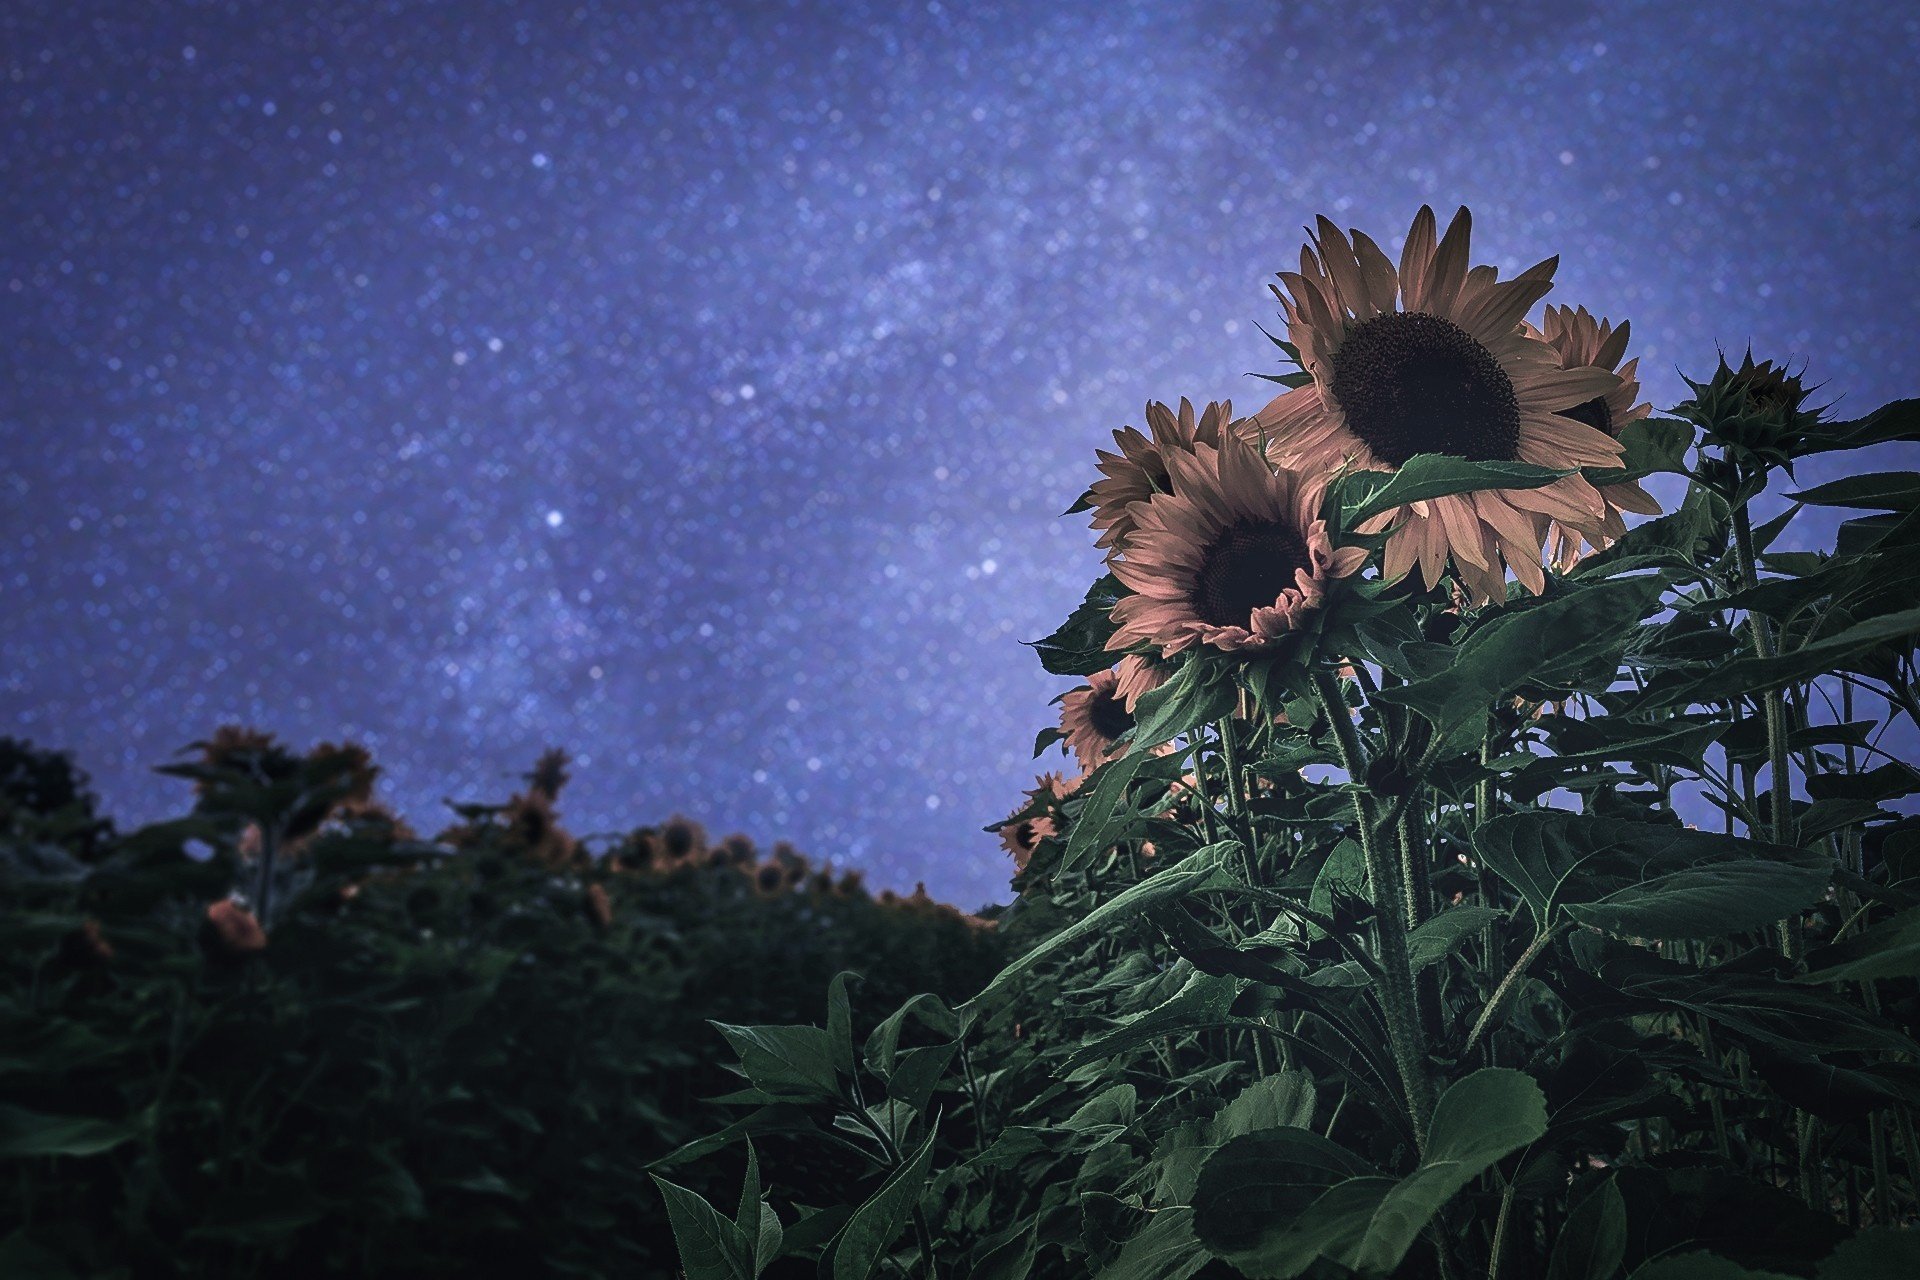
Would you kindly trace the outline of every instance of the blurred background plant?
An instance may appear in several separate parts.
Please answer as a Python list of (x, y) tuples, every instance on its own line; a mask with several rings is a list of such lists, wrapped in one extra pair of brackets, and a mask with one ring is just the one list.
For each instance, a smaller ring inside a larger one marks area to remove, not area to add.
[[(665, 1275), (673, 1257), (662, 1209), (646, 1178), (647, 1164), (713, 1124), (703, 1100), (735, 1087), (707, 1019), (744, 1024), (809, 1017), (834, 973), (857, 969), (881, 1008), (923, 991), (970, 994), (999, 967), (1003, 946), (988, 922), (915, 895), (880, 894), (783, 844), (763, 853), (742, 835), (715, 842), (683, 816), (614, 837), (577, 839), (560, 822), (567, 759), (550, 752), (504, 804), (457, 804), (455, 824), (424, 840), (374, 799), (377, 769), (359, 748), (322, 745), (302, 754), (260, 733), (226, 727), (166, 771), (194, 782), (193, 811), (178, 819), (118, 834), (66, 755), (0, 739), (0, 1201), (0, 1275)], [(832, 1153), (776, 1144), (768, 1157), (827, 1184), (843, 1174)]]

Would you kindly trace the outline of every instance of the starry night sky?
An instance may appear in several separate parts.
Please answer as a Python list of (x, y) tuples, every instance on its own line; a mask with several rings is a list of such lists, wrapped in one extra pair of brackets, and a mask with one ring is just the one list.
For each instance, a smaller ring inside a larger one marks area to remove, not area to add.
[(300, 746), (348, 735), (373, 748), (388, 799), (428, 832), (442, 825), (441, 798), (501, 800), (546, 745), (578, 755), (563, 813), (580, 835), (688, 814), (970, 904), (1003, 895), (1006, 861), (980, 827), (1013, 807), (1058, 691), (1019, 642), (1051, 631), (1099, 569), (1083, 519), (1057, 517), (1092, 477), (1091, 451), (1153, 398), (1265, 402), (1271, 272), (1296, 263), (1302, 224), (1321, 211), (1396, 247), (1419, 203), (1474, 208), (1476, 258), (1511, 270), (1560, 252), (1557, 300), (1632, 319), (1648, 395), (1662, 406), (1724, 346), (1803, 357), (1849, 417), (1914, 390), (1920, 263), (1920, 18), (1905, 4), (1191, 5), (1127, 11), (1101, 3), (872, 5), (11, 4), (0, 10), (0, 341), (0, 731), (74, 751), (123, 825), (184, 810), (186, 790), (149, 769), (226, 720), (255, 723)]

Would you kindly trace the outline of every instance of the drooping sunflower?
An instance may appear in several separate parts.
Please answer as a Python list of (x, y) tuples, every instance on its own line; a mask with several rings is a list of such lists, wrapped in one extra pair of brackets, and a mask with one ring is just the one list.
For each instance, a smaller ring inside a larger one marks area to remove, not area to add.
[(1169, 493), (1172, 482), (1166, 459), (1176, 452), (1191, 452), (1197, 444), (1217, 445), (1232, 416), (1231, 401), (1209, 403), (1197, 417), (1193, 405), (1183, 396), (1177, 414), (1160, 402), (1148, 403), (1145, 412), (1149, 435), (1129, 426), (1112, 433), (1120, 453), (1096, 449), (1097, 467), (1104, 476), (1087, 491), (1092, 508), (1091, 523), (1101, 533), (1095, 544), (1112, 552), (1135, 528), (1133, 508), (1158, 493)]
[[(1638, 401), (1637, 358), (1621, 363), (1630, 334), (1630, 322), (1622, 321), (1617, 327), (1582, 308), (1549, 306), (1545, 308), (1541, 336), (1555, 350), (1563, 368), (1599, 368), (1615, 373), (1615, 383), (1607, 392), (1559, 413), (1618, 439), (1626, 424), (1650, 416), (1651, 404)], [(1660, 515), (1660, 505), (1635, 482), (1595, 486), (1604, 506), (1598, 539), (1555, 521), (1548, 530), (1548, 549), (1551, 562), (1563, 573), (1580, 557), (1583, 542), (1597, 551), (1626, 533), (1622, 511), (1645, 515)]]
[[(1397, 269), (1373, 240), (1356, 230), (1350, 240), (1323, 216), (1296, 272), (1283, 272), (1276, 287), (1289, 332), (1312, 382), (1284, 393), (1248, 420), (1278, 464), (1320, 474), (1351, 468), (1395, 471), (1417, 453), (1438, 453), (1480, 461), (1516, 461), (1558, 468), (1618, 466), (1622, 447), (1608, 435), (1562, 413), (1613, 390), (1620, 379), (1608, 369), (1563, 367), (1551, 346), (1522, 328), (1524, 314), (1550, 290), (1557, 259), (1547, 259), (1503, 283), (1492, 266), (1468, 267), (1470, 215), (1463, 207), (1437, 241), (1433, 211), (1423, 206), (1412, 223)], [(1475, 598), (1484, 601), (1505, 596), (1504, 564), (1533, 592), (1544, 590), (1542, 553), (1548, 521), (1599, 537), (1606, 505), (1592, 486), (1576, 473), (1535, 489), (1489, 490), (1427, 500), (1384, 513), (1362, 531), (1392, 528), (1382, 567), (1390, 580), (1417, 568), (1427, 586), (1437, 585), (1450, 557)]]
[(1252, 443), (1229, 433), (1216, 448), (1205, 445), (1169, 457), (1173, 490), (1134, 508), (1137, 526), (1111, 567), (1115, 576), (1135, 594), (1122, 598), (1112, 610), (1117, 629), (1106, 647), (1120, 650), (1146, 642), (1170, 657), (1198, 643), (1227, 651), (1264, 649), (1299, 628), (1306, 615), (1321, 605), (1331, 582), (1356, 572), (1368, 555), (1361, 547), (1334, 550), (1319, 512), (1326, 480), (1270, 466)]

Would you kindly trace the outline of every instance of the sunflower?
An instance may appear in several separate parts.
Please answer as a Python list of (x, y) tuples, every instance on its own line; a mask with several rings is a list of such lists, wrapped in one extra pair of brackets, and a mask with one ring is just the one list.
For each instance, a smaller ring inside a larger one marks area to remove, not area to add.
[(1145, 410), (1150, 436), (1130, 426), (1113, 433), (1119, 454), (1096, 449), (1097, 466), (1105, 478), (1092, 484), (1086, 496), (1092, 507), (1091, 526), (1101, 531), (1095, 545), (1110, 551), (1120, 546), (1136, 527), (1134, 507), (1158, 493), (1171, 492), (1172, 482), (1167, 460), (1176, 452), (1190, 452), (1198, 445), (1217, 445), (1232, 418), (1230, 401), (1209, 403), (1196, 419), (1194, 406), (1183, 396), (1177, 415), (1163, 403), (1149, 403)]
[(1135, 508), (1137, 526), (1111, 571), (1133, 593), (1116, 603), (1112, 615), (1117, 627), (1106, 648), (1123, 649), (1146, 642), (1170, 657), (1197, 643), (1223, 650), (1264, 649), (1298, 628), (1306, 615), (1321, 604), (1331, 581), (1356, 572), (1368, 555), (1361, 547), (1334, 551), (1319, 511), (1326, 480), (1270, 467), (1251, 443), (1229, 434), (1217, 448), (1204, 445), (1169, 457), (1173, 490)]
[(1067, 746), (1079, 760), (1082, 772), (1090, 772), (1104, 762), (1119, 738), (1134, 727), (1134, 718), (1118, 691), (1118, 674), (1112, 669), (1090, 675), (1089, 683), (1064, 695), (1061, 705), (1060, 729)]
[[(1549, 307), (1545, 308), (1541, 336), (1556, 351), (1563, 368), (1599, 368), (1615, 373), (1615, 384), (1605, 393), (1561, 412), (1562, 416), (1594, 428), (1617, 440), (1626, 424), (1650, 416), (1651, 404), (1638, 402), (1637, 358), (1621, 364), (1631, 326), (1625, 320), (1617, 327), (1581, 308)], [(1554, 521), (1548, 532), (1548, 547), (1552, 563), (1564, 574), (1579, 557), (1583, 540), (1596, 550), (1623, 536), (1626, 530), (1621, 511), (1645, 515), (1660, 515), (1661, 506), (1636, 483), (1628, 482), (1595, 486), (1605, 506), (1599, 540)]]
[[(1283, 272), (1274, 290), (1311, 382), (1282, 394), (1248, 421), (1278, 464), (1320, 475), (1348, 468), (1394, 471), (1418, 453), (1437, 453), (1479, 461), (1520, 462), (1563, 469), (1619, 466), (1622, 449), (1609, 435), (1563, 413), (1612, 391), (1619, 376), (1602, 368), (1563, 368), (1552, 346), (1522, 329), (1524, 313), (1550, 290), (1557, 259), (1548, 259), (1502, 283), (1491, 266), (1468, 267), (1470, 215), (1463, 207), (1437, 242), (1433, 211), (1423, 206), (1412, 223), (1397, 269), (1373, 240), (1355, 230), (1350, 241), (1324, 216), (1297, 272)], [(1382, 567), (1390, 581), (1418, 567), (1426, 585), (1437, 586), (1449, 557), (1478, 601), (1505, 597), (1504, 563), (1534, 593), (1544, 590), (1543, 545), (1548, 521), (1591, 538), (1602, 536), (1606, 505), (1593, 486), (1576, 473), (1534, 489), (1486, 490), (1417, 502), (1378, 516), (1362, 532), (1392, 528)]]

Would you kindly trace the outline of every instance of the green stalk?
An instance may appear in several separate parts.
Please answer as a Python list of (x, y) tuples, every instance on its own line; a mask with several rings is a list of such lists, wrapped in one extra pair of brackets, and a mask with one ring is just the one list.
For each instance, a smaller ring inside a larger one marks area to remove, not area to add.
[(1343, 767), (1356, 788), (1352, 794), (1373, 901), (1383, 981), (1379, 997), (1420, 1154), (1424, 1155), (1430, 1118), (1435, 1098), (1408, 951), (1407, 931), (1398, 866), (1381, 847), (1374, 823), (1373, 805), (1358, 788), (1364, 776), (1364, 752), (1337, 682), (1329, 672), (1316, 671), (1313, 678), (1322, 708), (1333, 729)]
[(1553, 940), (1570, 927), (1568, 922), (1561, 923), (1542, 929), (1503, 978), (1474, 1024), (1461, 1055), (1465, 1059), (1491, 1028), (1500, 1014), (1518, 991), (1520, 981), (1525, 971)]
[[(1788, 738), (1782, 690), (1772, 689), (1761, 697), (1767, 739), (1771, 780), (1769, 797), (1771, 838), (1776, 844), (1797, 846), (1791, 807), (1791, 786), (1788, 759)], [(1752, 528), (1746, 502), (1733, 507), (1736, 558), (1742, 586), (1758, 586)], [(1771, 659), (1777, 654), (1770, 626), (1763, 614), (1750, 609), (1746, 619), (1757, 657)], [(1782, 952), (1790, 959), (1797, 959), (1801, 950), (1801, 929), (1797, 918), (1783, 922), (1780, 931)]]

